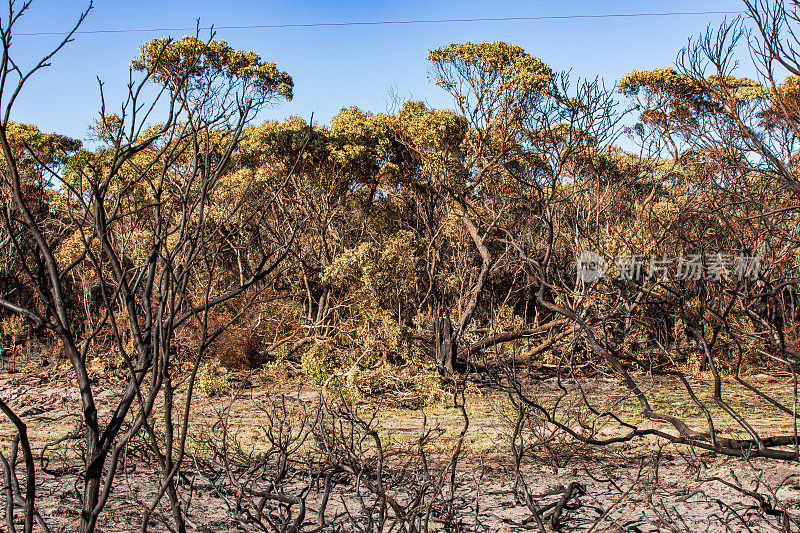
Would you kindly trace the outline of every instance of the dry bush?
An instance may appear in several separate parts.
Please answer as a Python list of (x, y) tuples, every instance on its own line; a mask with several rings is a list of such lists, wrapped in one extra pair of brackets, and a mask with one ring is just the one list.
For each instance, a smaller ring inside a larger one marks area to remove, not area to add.
[(230, 409), (234, 406), (235, 397), (226, 407), (204, 444), (210, 452), (204, 456), (195, 456), (195, 462), (204, 478), (209, 481), (215, 493), (223, 502), (233, 523), (242, 531), (267, 531), (275, 533), (293, 533), (308, 530), (306, 520), (311, 511), (306, 504), (312, 487), (322, 474), (321, 469), (324, 465), (318, 465), (307, 444), (321, 417), (321, 404), (308, 404), (294, 397), (283, 395), (269, 395), (251, 403), (252, 410), (261, 414), (265, 423), (256, 429), (261, 441), (257, 446), (252, 439), (241, 435), (230, 423)]
[(232, 315), (227, 312), (222, 312), (209, 317), (209, 332), (220, 332), (209, 345), (207, 350), (220, 365), (229, 369), (238, 370), (245, 370), (254, 369), (267, 362), (268, 356), (265, 350), (263, 341), (253, 330), (247, 321), (232, 324)]
[(260, 338), (245, 328), (238, 328), (225, 331), (212, 343), (211, 348), (215, 356), (222, 366), (232, 369), (254, 369), (267, 362), (267, 355), (262, 349), (262, 343)]
[[(340, 393), (337, 400), (325, 402), (322, 417), (314, 432), (318, 449), (326, 459), (328, 471), (323, 502), (319, 510), (319, 525), (324, 527), (326, 507), (330, 494), (330, 481), (333, 476), (343, 474), (349, 483), (338, 492), (345, 511), (333, 530), (426, 532), (431, 531), (470, 531), (461, 522), (468, 506), (462, 499), (461, 480), (457, 475), (459, 464), (464, 455), (464, 442), (469, 420), (464, 404), (463, 388), (459, 386), (453, 399), (460, 413), (462, 425), (455, 438), (445, 443), (442, 430), (428, 426), (426, 421), (415, 435), (416, 441), (405, 445), (395, 441), (381, 429), (377, 409), (371, 408), (361, 411)], [(476, 491), (467, 491), (468, 497), (478, 498)]]

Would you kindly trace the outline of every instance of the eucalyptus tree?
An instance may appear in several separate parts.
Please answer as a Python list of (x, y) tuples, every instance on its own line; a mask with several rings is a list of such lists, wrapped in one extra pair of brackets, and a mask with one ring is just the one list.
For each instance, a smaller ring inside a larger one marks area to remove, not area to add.
[[(437, 359), (446, 372), (452, 373), (459, 344), (473, 317), (495, 261), (489, 245), (497, 231), (498, 222), (507, 208), (502, 202), (493, 203), (492, 195), (499, 191), (491, 189), (503, 181), (510, 156), (519, 144), (520, 124), (532, 101), (547, 97), (553, 81), (553, 71), (540, 60), (526, 53), (519, 47), (500, 42), (452, 44), (429, 52), (428, 59), (432, 66), (435, 83), (453, 96), (459, 120), (463, 122), (463, 136), (455, 147), (442, 154), (438, 147), (423, 146), (416, 151), (427, 165), (424, 173), (434, 177), (438, 193), (445, 197), (471, 240), (478, 257), (475, 271), (462, 278), (455, 301), (443, 302), (438, 309), (435, 323)], [(450, 312), (455, 313), (455, 324), (451, 321)]]

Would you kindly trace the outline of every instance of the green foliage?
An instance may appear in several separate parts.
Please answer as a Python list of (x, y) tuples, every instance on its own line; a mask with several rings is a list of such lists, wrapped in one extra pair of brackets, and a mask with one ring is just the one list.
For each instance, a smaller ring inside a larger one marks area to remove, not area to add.
[[(513, 89), (522, 93), (531, 93), (544, 94), (548, 92), (553, 76), (552, 70), (540, 60), (527, 54), (522, 48), (504, 42), (484, 43), (469, 43), (451, 44), (443, 48), (431, 50), (428, 55), (428, 60), (441, 67), (451, 66), (463, 75), (464, 71), (473, 70), (487, 72), (488, 76), (481, 79), (482, 84), (490, 81), (498, 83), (501, 89)], [(455, 88), (456, 80), (444, 70), (441, 70), (436, 80), (437, 84), (448, 90)]]
[(618, 83), (618, 91), (627, 96), (632, 96), (642, 92), (647, 92), (652, 94), (661, 93), (669, 95), (673, 98), (699, 102), (701, 98), (713, 96), (715, 92), (725, 90), (732, 91), (736, 98), (743, 99), (765, 98), (769, 93), (765, 87), (748, 78), (736, 78), (729, 76), (714, 75), (704, 79), (699, 79), (687, 74), (678, 72), (673, 68), (662, 68), (649, 71), (639, 71), (635, 70), (625, 75)]
[(325, 383), (336, 370), (340, 368), (340, 361), (336, 352), (332, 347), (326, 344), (314, 344), (312, 347), (304, 352), (301, 357), (301, 366), (313, 385), (321, 385)]
[(131, 62), (131, 67), (136, 71), (152, 71), (155, 80), (177, 89), (189, 82), (189, 87), (198, 88), (218, 77), (229, 80), (234, 80), (253, 89), (258, 98), (265, 99), (278, 95), (290, 101), (293, 94), (293, 79), (285, 72), (279, 71), (274, 63), (263, 61), (255, 52), (235, 50), (222, 40), (203, 41), (195, 37), (187, 36), (177, 40), (164, 37), (155, 39), (142, 46), (140, 56)]
[(428, 407), (444, 407), (452, 395), (442, 385), (442, 378), (436, 372), (417, 368), (398, 368), (388, 364), (382, 364), (368, 368), (361, 368), (357, 365), (339, 379), (332, 381), (331, 386), (340, 391), (349, 402), (367, 399), (377, 399), (384, 405), (403, 408), (418, 409)]
[(696, 98), (703, 93), (703, 86), (692, 77), (678, 72), (673, 68), (662, 68), (649, 71), (632, 71), (621, 78), (618, 84), (618, 89), (623, 95), (632, 96), (644, 90), (652, 93), (661, 92), (686, 99)]
[(722, 102), (726, 100), (742, 102), (768, 98), (771, 92), (764, 87), (751, 79), (720, 75), (714, 75), (707, 78), (700, 78), (677, 71), (673, 68), (662, 68), (649, 71), (633, 71), (625, 75), (618, 83), (618, 91), (624, 95), (638, 99), (642, 122), (668, 130), (680, 128), (676, 123), (689, 121), (691, 125), (700, 113), (711, 114), (723, 112), (724, 108)]
[(200, 392), (209, 397), (220, 396), (226, 394), (230, 389), (230, 375), (226, 372), (222, 373), (220, 362), (215, 360), (201, 365), (197, 372), (196, 379), (196, 387)]
[(337, 163), (361, 171), (361, 176), (368, 177), (363, 171), (374, 170), (376, 165), (385, 159), (389, 146), (389, 132), (394, 120), (391, 116), (384, 114), (373, 115), (372, 113), (363, 111), (354, 105), (348, 108), (344, 108), (331, 120), (330, 131), (331, 155)]
[(18, 151), (16, 162), (19, 167), (33, 166), (38, 168), (41, 164), (56, 166), (63, 164), (71, 154), (82, 148), (82, 142), (62, 135), (45, 133), (34, 125), (11, 122), (6, 127), (6, 134), (12, 149)]
[(397, 114), (396, 132), (407, 145), (424, 157), (430, 157), (440, 150), (453, 152), (460, 146), (467, 132), (467, 122), (450, 110), (442, 109), (430, 109), (421, 101), (410, 101), (403, 104)]
[(114, 155), (112, 148), (102, 147), (92, 151), (81, 149), (67, 159), (65, 173), (65, 179), (62, 185), (62, 190), (65, 196), (82, 195), (91, 190), (92, 185), (98, 186), (107, 174), (113, 162)]

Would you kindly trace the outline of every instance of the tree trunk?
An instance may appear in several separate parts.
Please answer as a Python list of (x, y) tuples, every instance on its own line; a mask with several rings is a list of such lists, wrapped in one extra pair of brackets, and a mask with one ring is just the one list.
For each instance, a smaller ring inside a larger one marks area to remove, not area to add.
[(449, 317), (445, 316), (436, 317), (435, 324), (435, 348), (436, 352), (435, 356), (440, 371), (450, 376), (454, 371), (454, 364), (456, 345), (452, 324)]
[(96, 444), (91, 444), (87, 450), (87, 462), (81, 518), (79, 533), (91, 533), (95, 530), (97, 517), (95, 514), (95, 507), (99, 499), (102, 470), (105, 454), (103, 454), (103, 460), (99, 460), (99, 455), (96, 451)]
[(331, 288), (331, 284), (327, 282), (323, 285), (322, 293), (318, 301), (318, 305), (317, 310), (314, 327), (315, 331), (325, 329), (321, 326), (326, 317), (328, 310), (328, 301)]

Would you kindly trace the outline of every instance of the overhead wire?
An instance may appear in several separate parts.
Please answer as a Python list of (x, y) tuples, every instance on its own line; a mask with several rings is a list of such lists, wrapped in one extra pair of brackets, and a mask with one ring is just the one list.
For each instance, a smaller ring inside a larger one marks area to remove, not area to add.
[[(743, 11), (710, 10), (706, 11), (641, 12), (637, 13), (579, 14), (569, 15), (552, 15), (532, 16), (429, 19), (364, 21), (268, 24), (245, 25), (233, 25), (198, 27), (127, 28), (113, 29), (79, 30), (73, 33), (82, 35), (101, 34), (144, 33), (204, 30), (214, 29), (219, 30), (283, 29), (290, 29), (361, 26), (431, 24), (493, 22), (538, 21), (584, 19), (596, 19), (681, 16), (706, 15), (742, 15)], [(56, 36), (65, 35), (69, 32), (57, 31), (29, 32), (15, 33), (16, 36)]]

